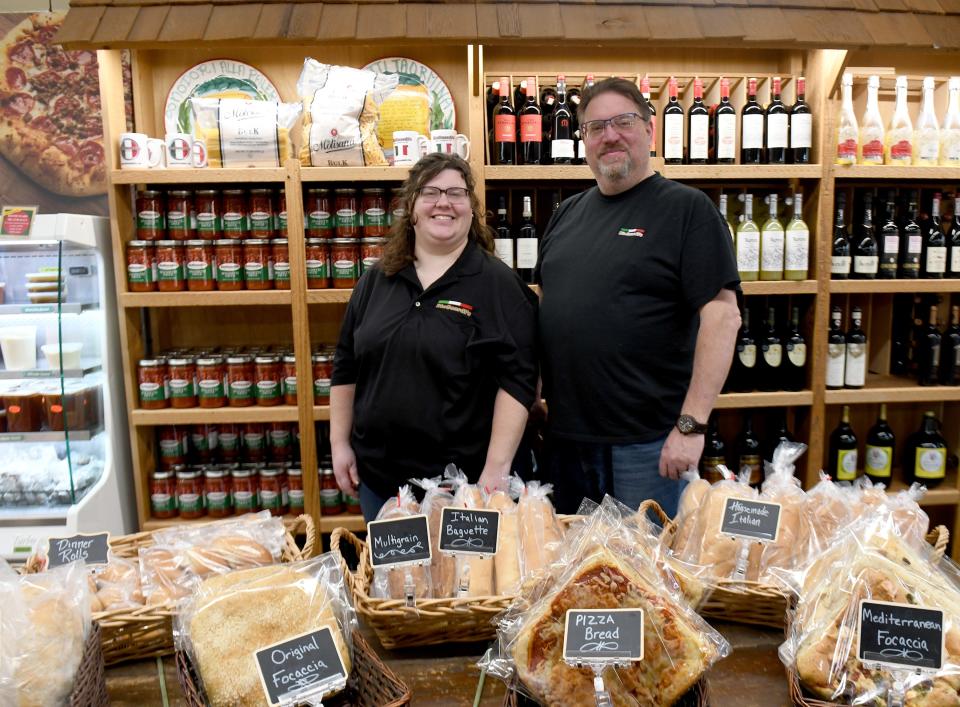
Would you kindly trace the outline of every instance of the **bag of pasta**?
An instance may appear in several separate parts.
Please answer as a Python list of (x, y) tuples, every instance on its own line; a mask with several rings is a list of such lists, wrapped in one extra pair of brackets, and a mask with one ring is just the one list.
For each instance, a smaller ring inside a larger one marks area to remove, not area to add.
[(291, 142), (291, 132), (301, 112), (301, 105), (269, 101), (257, 101), (237, 99), (191, 98), (195, 137), (205, 140), (209, 167), (215, 168), (280, 167), (293, 153)]

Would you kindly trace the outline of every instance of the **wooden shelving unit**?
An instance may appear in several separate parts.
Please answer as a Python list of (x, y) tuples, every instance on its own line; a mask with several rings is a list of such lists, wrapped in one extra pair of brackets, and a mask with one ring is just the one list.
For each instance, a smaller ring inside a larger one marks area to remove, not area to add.
[(152, 410), (134, 409), (130, 414), (131, 423), (136, 426), (148, 426), (182, 424), (211, 424), (277, 422), (296, 422), (299, 418), (298, 407), (281, 405), (270, 407), (253, 406), (245, 407), (227, 407), (211, 409), (201, 408)]
[(876, 280), (831, 280), (829, 284), (829, 292), (836, 294), (865, 293), (941, 293), (960, 292), (960, 280), (954, 279), (901, 279), (885, 280), (880, 279)]
[(877, 179), (894, 181), (913, 180), (942, 181), (951, 182), (960, 178), (960, 169), (947, 167), (897, 166), (884, 165), (870, 166), (846, 165), (834, 165), (833, 170), (834, 179), (845, 179), (872, 180)]
[(265, 305), (290, 306), (292, 298), (289, 290), (244, 291), (207, 292), (137, 293), (121, 293), (120, 298), (120, 305), (127, 308), (156, 307), (193, 307)]
[[(823, 174), (823, 166), (814, 164), (802, 165), (665, 165), (662, 159), (652, 158), (651, 165), (666, 177), (679, 180), (696, 181), (712, 181), (725, 180), (732, 181), (782, 179), (820, 179)], [(542, 165), (494, 166), (487, 165), (484, 169), (484, 178), (488, 181), (541, 181), (584, 180), (593, 182), (594, 178), (588, 165), (562, 165), (546, 166)]]
[(265, 168), (243, 169), (205, 168), (201, 169), (186, 168), (182, 169), (113, 169), (110, 173), (111, 184), (125, 184), (129, 185), (144, 184), (198, 184), (221, 183), (255, 183), (282, 182), (286, 179), (286, 170), (281, 168), (273, 169)]
[(813, 404), (814, 395), (811, 390), (793, 392), (789, 391), (736, 393), (724, 393), (719, 396), (715, 408), (720, 409), (768, 408), (775, 407), (807, 407)]
[(410, 168), (386, 166), (386, 167), (305, 167), (301, 168), (301, 181), (305, 183), (322, 182), (402, 182), (407, 176)]
[(960, 387), (938, 386), (919, 386), (915, 380), (897, 376), (868, 374), (866, 385), (860, 389), (826, 390), (825, 400), (828, 405), (866, 403), (929, 402), (960, 401)]

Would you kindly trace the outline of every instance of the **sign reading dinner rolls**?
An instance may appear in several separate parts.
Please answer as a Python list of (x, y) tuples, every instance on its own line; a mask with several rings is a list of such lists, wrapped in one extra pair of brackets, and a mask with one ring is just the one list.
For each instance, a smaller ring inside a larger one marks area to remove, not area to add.
[(563, 658), (566, 662), (574, 664), (587, 664), (608, 661), (641, 661), (644, 655), (643, 638), (643, 609), (569, 609), (566, 615), (564, 634)]
[(431, 550), (429, 530), (426, 515), (421, 514), (394, 519), (369, 522), (367, 527), (371, 564), (374, 568), (381, 567), (391, 567), (429, 562), (431, 558)]
[(291, 704), (298, 703), (312, 696), (318, 697), (341, 689), (346, 685), (347, 674), (342, 657), (329, 627), (325, 627), (255, 651), (255, 657), (265, 695), (270, 705)]
[(454, 554), (470, 554), (495, 555), (499, 548), (499, 532), (500, 510), (482, 510), (467, 508), (444, 507), (441, 512), (441, 527), (439, 539), (439, 551)]
[(110, 533), (100, 533), (98, 534), (78, 534), (73, 536), (61, 538), (51, 537), (48, 541), (48, 567), (51, 568), (68, 564), (82, 559), (88, 565), (104, 565), (108, 563), (109, 539)]

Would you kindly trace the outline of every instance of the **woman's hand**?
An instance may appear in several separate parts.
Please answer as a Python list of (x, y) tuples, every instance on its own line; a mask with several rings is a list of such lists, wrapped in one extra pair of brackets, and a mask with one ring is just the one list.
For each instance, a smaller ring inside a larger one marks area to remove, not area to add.
[(488, 493), (492, 493), (498, 490), (508, 490), (509, 486), (509, 475), (510, 471), (509, 464), (505, 466), (495, 466), (488, 463), (485, 465), (477, 483), (478, 488)]
[(359, 480), (355, 454), (350, 444), (334, 445), (331, 449), (334, 474), (338, 485), (341, 491), (355, 498), (358, 498), (358, 488)]

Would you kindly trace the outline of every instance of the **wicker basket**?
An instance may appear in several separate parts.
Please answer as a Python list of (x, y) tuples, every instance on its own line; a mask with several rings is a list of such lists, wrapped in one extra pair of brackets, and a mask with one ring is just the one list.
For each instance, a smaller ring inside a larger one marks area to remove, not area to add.
[[(353, 665), (345, 692), (323, 702), (324, 706), (357, 707), (403, 707), (411, 703), (411, 691), (390, 668), (383, 663), (357, 629), (352, 632), (353, 649)], [(178, 679), (183, 692), (186, 703), (189, 707), (205, 707), (206, 703), (202, 695), (196, 673), (188, 655), (178, 650), (176, 657)]]
[[(707, 707), (710, 703), (709, 688), (706, 676), (701, 678), (697, 683), (674, 704), (674, 707)], [(529, 699), (512, 689), (508, 689), (504, 698), (503, 707), (524, 707), (538, 705), (539, 703)]]
[(83, 655), (77, 670), (74, 683), (69, 702), (70, 707), (105, 707), (110, 703), (106, 685), (104, 662), (101, 640), (101, 629), (94, 621), (86, 642)]

